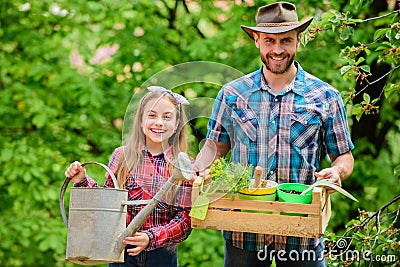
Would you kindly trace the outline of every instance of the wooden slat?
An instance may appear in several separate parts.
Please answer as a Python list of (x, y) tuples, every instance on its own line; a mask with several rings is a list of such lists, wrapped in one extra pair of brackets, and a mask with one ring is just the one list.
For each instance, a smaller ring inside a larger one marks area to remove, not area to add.
[(306, 204), (286, 203), (274, 201), (245, 200), (240, 200), (238, 199), (233, 201), (229, 199), (220, 199), (216, 201), (209, 204), (209, 208), (219, 208), (236, 209), (247, 210), (264, 211), (287, 212), (293, 212), (303, 214), (316, 215), (320, 215), (321, 211), (318, 204)]

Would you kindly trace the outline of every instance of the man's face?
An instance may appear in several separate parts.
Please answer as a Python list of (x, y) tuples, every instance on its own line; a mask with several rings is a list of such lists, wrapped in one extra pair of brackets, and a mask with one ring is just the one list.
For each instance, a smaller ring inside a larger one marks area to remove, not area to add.
[(292, 64), (294, 60), (298, 46), (299, 48), (300, 41), (300, 35), (298, 35), (296, 30), (291, 30), (293, 31), (283, 33), (275, 34), (269, 34), (260, 32), (258, 33), (253, 33), (254, 38), (256, 46), (259, 50), (261, 59), (265, 66), (267, 70), (275, 74), (284, 74), (289, 68)]

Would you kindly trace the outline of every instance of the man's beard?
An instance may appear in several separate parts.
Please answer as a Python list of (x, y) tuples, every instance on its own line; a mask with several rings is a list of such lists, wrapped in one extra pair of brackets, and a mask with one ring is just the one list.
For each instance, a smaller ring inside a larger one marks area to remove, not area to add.
[(267, 58), (269, 58), (269, 55), (262, 56), (261, 54), (261, 59), (265, 66), (267, 70), (271, 72), (271, 73), (278, 74), (283, 74), (287, 72), (292, 64), (294, 60), (295, 55), (290, 55), (290, 56), (287, 62), (283, 67), (277, 68), (274, 69), (268, 62)]

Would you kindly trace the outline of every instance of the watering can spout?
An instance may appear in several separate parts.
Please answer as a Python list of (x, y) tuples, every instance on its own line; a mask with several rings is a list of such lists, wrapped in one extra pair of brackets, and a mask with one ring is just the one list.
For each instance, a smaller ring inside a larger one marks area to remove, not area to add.
[(115, 249), (118, 253), (122, 252), (125, 247), (123, 241), (126, 237), (131, 236), (142, 226), (148, 217), (153, 211), (158, 204), (160, 200), (170, 189), (174, 183), (178, 181), (191, 180), (194, 173), (190, 158), (183, 152), (179, 152), (177, 159), (172, 175), (149, 202), (146, 206), (141, 209), (140, 211), (133, 219), (124, 231), (119, 235), (115, 244)]

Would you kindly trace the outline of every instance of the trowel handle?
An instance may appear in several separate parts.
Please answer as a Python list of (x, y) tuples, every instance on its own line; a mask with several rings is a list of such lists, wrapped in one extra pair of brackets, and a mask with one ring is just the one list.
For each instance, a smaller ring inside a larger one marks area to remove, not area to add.
[(260, 186), (261, 179), (262, 175), (262, 167), (260, 166), (256, 166), (254, 170), (254, 177), (255, 181), (254, 182), (254, 187), (257, 188)]
[[(64, 200), (64, 196), (69, 183), (71, 179), (66, 177), (60, 191), (59, 202), (60, 209), (63, 220), (67, 228), (68, 228), (68, 219), (65, 211)], [(118, 181), (113, 173), (108, 167), (107, 165), (97, 162), (86, 162), (81, 164), (82, 168), (83, 167), (87, 165), (95, 164), (100, 166), (104, 168), (109, 174), (113, 182), (115, 189), (119, 189)]]

